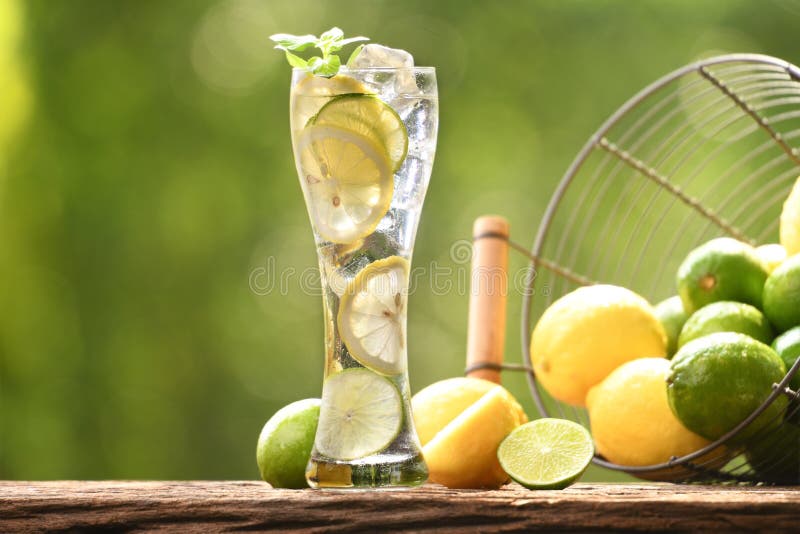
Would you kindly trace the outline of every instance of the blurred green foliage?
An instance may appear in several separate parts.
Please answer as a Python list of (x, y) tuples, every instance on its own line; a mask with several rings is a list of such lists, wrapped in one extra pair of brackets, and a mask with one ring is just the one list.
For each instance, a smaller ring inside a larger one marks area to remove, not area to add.
[[(13, 479), (90, 478), (232, 479), (257, 477), (254, 445), (263, 422), (285, 403), (319, 395), (322, 371), (322, 326), (319, 296), (302, 291), (296, 276), (285, 290), (259, 294), (250, 288), (251, 275), (262, 268), (303, 270), (317, 265), (311, 233), (293, 167), (288, 126), (289, 67), (266, 37), (275, 32), (318, 33), (334, 25), (413, 52), (418, 64), (437, 66), (441, 107), (438, 154), (418, 236), (415, 264), (460, 267), (450, 256), (453, 242), (469, 237), (473, 218), (493, 211), (509, 217), (516, 239), (530, 241), (556, 183), (589, 134), (623, 101), (655, 78), (700, 56), (727, 51), (762, 52), (800, 63), (797, 47), (800, 0), (544, 1), (444, 1), (184, 0), (74, 0), (69, 2), (0, 0), (0, 477)], [(456, 287), (444, 295), (421, 287), (412, 296), (409, 327), (411, 384), (414, 389), (463, 372), (467, 296)], [(507, 359), (519, 360), (519, 299), (513, 294), (509, 303)], [(509, 376), (505, 381), (533, 417), (536, 412), (522, 376)], [(594, 469), (588, 479), (620, 480), (619, 474)], [(512, 269), (525, 265), (524, 258), (513, 257)]]

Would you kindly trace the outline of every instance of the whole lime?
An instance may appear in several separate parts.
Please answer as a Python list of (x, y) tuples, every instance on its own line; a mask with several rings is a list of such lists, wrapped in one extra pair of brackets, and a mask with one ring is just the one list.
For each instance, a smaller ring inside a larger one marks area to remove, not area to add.
[(265, 424), (258, 439), (256, 458), (262, 479), (277, 488), (290, 488), (297, 489), (307, 487), (305, 472), (313, 445), (320, 412), (320, 399), (311, 398), (294, 402), (277, 411)]
[[(666, 381), (669, 404), (676, 417), (690, 430), (710, 440), (715, 440), (734, 428), (763, 403), (772, 391), (772, 385), (782, 379), (785, 374), (785, 364), (770, 347), (743, 334), (726, 332), (712, 334), (689, 342), (680, 349), (671, 362), (671, 369)], [(780, 422), (780, 415), (785, 409), (787, 402), (785, 397), (779, 396), (750, 424), (736, 438), (745, 438), (766, 427)]]
[(655, 315), (661, 323), (667, 335), (667, 357), (670, 358), (674, 355), (678, 348), (678, 339), (684, 324), (688, 317), (685, 311), (680, 297), (677, 295), (666, 299), (657, 304), (654, 308)]
[[(787, 371), (793, 366), (798, 357), (800, 357), (800, 326), (791, 329), (782, 334), (775, 339), (772, 345), (773, 348), (785, 364)], [(796, 390), (800, 389), (800, 370), (792, 377), (789, 384), (792, 389)]]
[(687, 313), (691, 314), (707, 304), (718, 301), (734, 301), (743, 302), (761, 308), (764, 285), (768, 275), (767, 269), (752, 246), (731, 238), (716, 238), (690, 252), (678, 269), (677, 278), (678, 292)]
[(743, 303), (728, 301), (719, 301), (705, 306), (693, 314), (685, 323), (679, 337), (679, 348), (695, 339), (717, 332), (736, 332), (745, 334), (765, 344), (770, 344), (774, 338), (773, 330), (763, 313), (753, 306)]
[(764, 311), (768, 318), (779, 331), (783, 332), (795, 326), (800, 326), (800, 253), (784, 261), (767, 279), (764, 288)]

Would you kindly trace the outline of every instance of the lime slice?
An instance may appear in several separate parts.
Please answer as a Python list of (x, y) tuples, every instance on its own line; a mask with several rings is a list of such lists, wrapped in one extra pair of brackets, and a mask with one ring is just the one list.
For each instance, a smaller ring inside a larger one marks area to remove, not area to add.
[(348, 369), (328, 377), (323, 384), (320, 416), (315, 439), (315, 446), (318, 453), (336, 460), (350, 460), (375, 454), (388, 446), (398, 435), (403, 415), (400, 395), (396, 387), (387, 379), (365, 369)]
[(406, 345), (405, 345), (406, 313), (409, 266), (408, 261), (398, 256), (393, 256), (372, 263), (363, 269), (349, 284), (341, 298), (337, 320), (339, 332), (350, 354), (361, 364), (377, 372), (388, 375), (398, 374), (404, 371)]
[(290, 105), (290, 113), (293, 131), (303, 128), (314, 115), (333, 97), (346, 94), (369, 94), (373, 92), (358, 80), (346, 75), (338, 75), (328, 78), (309, 74), (292, 87)]
[(594, 454), (594, 449), (591, 436), (583, 426), (567, 420), (548, 418), (543, 418), (525, 424), (518, 427), (508, 435), (498, 448), (498, 458), (503, 469), (517, 482), (530, 489), (562, 489), (570, 485), (581, 476), (591, 461)]
[(363, 135), (334, 126), (315, 126), (305, 129), (298, 139), (296, 150), (296, 162), (312, 224), (322, 238), (335, 243), (351, 243), (371, 233), (388, 210), (391, 202), (394, 182), (391, 164), (382, 147)]
[(351, 130), (367, 137), (384, 148), (391, 162), (393, 172), (397, 172), (406, 157), (408, 146), (408, 138), (407, 131), (401, 119), (394, 109), (375, 96), (369, 95), (350, 94), (336, 97), (323, 106), (312, 120), (313, 124), (324, 125), (332, 125)]

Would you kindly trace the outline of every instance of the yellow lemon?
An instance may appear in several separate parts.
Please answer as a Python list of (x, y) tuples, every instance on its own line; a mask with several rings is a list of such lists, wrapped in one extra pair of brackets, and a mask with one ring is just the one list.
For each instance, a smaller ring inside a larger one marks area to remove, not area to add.
[(501, 467), (497, 457), (497, 448), (506, 436), (519, 425), (527, 421), (526, 415), (514, 397), (503, 387), (488, 381), (472, 378), (454, 378), (435, 383), (416, 394), (411, 401), (415, 424), (423, 447), (423, 455), (429, 470), (429, 481), (453, 488), (496, 488), (507, 482), (509, 477)]
[(787, 253), (785, 248), (779, 244), (773, 243), (756, 247), (755, 252), (766, 268), (768, 273), (772, 273), (781, 263), (787, 259)]
[(786, 250), (787, 255), (791, 256), (800, 252), (800, 178), (797, 179), (790, 194), (784, 204), (780, 219), (780, 242)]
[(625, 288), (609, 285), (595, 285), (580, 288), (562, 297), (546, 310), (534, 329), (530, 348), (532, 360), (537, 379), (554, 398), (573, 405), (584, 405), (586, 394), (590, 388), (603, 380), (610, 372), (623, 363), (641, 357), (664, 357), (667, 353), (667, 336), (651, 305), (642, 297)]
[(673, 414), (668, 404), (666, 379), (670, 371), (670, 362), (662, 358), (643, 358), (627, 362), (615, 370), (602, 382), (590, 390), (587, 399), (591, 428), (597, 452), (611, 462), (629, 466), (643, 466), (666, 462), (673, 456), (682, 456), (704, 447), (710, 442), (685, 428)]

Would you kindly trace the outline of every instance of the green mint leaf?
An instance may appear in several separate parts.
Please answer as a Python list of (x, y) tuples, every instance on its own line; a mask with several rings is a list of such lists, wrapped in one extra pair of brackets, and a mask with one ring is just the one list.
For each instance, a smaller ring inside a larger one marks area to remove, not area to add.
[(321, 35), (319, 39), (320, 43), (329, 42), (333, 42), (338, 41), (342, 39), (344, 35), (342, 30), (338, 27), (334, 27), (329, 30), (325, 32)]
[(350, 55), (346, 63), (347, 67), (351, 67), (357, 57), (363, 48), (364, 48), (365, 44), (360, 44), (362, 45), (357, 46)]
[(336, 75), (341, 65), (339, 56), (331, 55), (325, 58), (313, 57), (308, 62), (308, 67), (314, 75), (329, 77)]
[(341, 29), (334, 27), (322, 34), (315, 46), (322, 51), (323, 59), (332, 53), (341, 49), (340, 41), (343, 39), (343, 33)]
[[(274, 34), (269, 38), (276, 43), (275, 48), (283, 50), (290, 65), (297, 68), (307, 68), (315, 75), (329, 77), (335, 75), (341, 66), (341, 59), (335, 54), (345, 46), (352, 43), (370, 40), (362, 36), (345, 39), (343, 31), (339, 27), (333, 27), (318, 38), (313, 35)], [(292, 52), (303, 51), (313, 46), (322, 52), (322, 57), (315, 56), (306, 60)], [(363, 43), (349, 56), (348, 63), (352, 62), (363, 47)]]
[[(354, 42), (365, 41), (369, 41), (370, 39), (366, 37), (360, 36), (356, 37), (350, 38), (340, 40), (337, 44), (340, 48), (346, 46), (346, 45)], [(358, 49), (363, 48), (364, 45), (360, 45)]]
[(301, 51), (306, 49), (311, 46), (315, 45), (318, 41), (316, 36), (310, 35), (297, 36), (288, 34), (275, 34), (269, 37), (273, 41), (277, 43), (275, 48), (285, 50), (292, 50)]
[(300, 57), (292, 53), (285, 49), (285, 54), (288, 62), (292, 67), (303, 68), (308, 68), (308, 62)]

